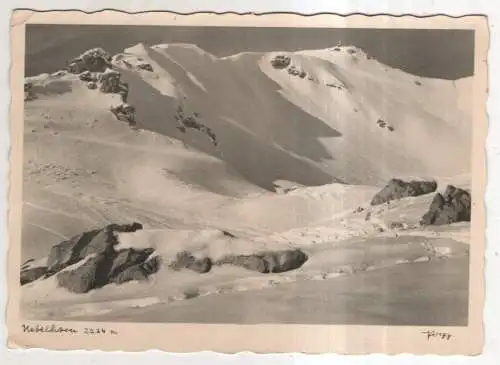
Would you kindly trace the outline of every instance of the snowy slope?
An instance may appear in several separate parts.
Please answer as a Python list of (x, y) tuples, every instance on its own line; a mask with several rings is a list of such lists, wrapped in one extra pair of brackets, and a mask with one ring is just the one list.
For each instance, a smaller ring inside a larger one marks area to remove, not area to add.
[[(354, 47), (294, 52), (245, 53), (219, 59), (193, 45), (173, 44), (148, 47), (138, 44), (113, 57), (113, 65), (130, 87), (127, 102), (136, 108), (137, 129), (115, 119), (108, 109), (120, 102), (119, 96), (89, 89), (75, 74), (44, 74), (30, 79), (36, 98), (25, 103), (24, 158), (23, 259), (44, 259), (51, 246), (78, 233), (110, 223), (140, 221), (146, 229), (119, 237), (122, 247), (153, 248), (164, 258), (172, 258), (183, 249), (216, 257), (292, 247), (304, 249), (310, 258), (298, 271), (265, 276), (237, 268), (218, 268), (203, 276), (190, 272), (160, 271), (151, 282), (105, 287), (84, 295), (69, 294), (57, 287), (54, 278), (28, 285), (23, 292), (25, 309), (43, 319), (58, 314), (69, 317), (106, 314), (133, 307), (160, 305), (188, 297), (193, 289), (199, 296), (230, 291), (246, 291), (270, 287), (277, 283), (332, 279), (341, 273), (392, 266), (428, 257), (428, 241), (435, 241), (446, 257), (467, 256), (468, 224), (425, 230), (414, 227), (431, 202), (432, 195), (405, 199), (390, 206), (368, 207), (371, 197), (392, 177), (436, 178), (442, 190), (448, 183), (468, 187), (470, 183), (470, 100), (462, 97), (471, 80), (444, 81), (420, 78), (386, 67)], [(176, 116), (180, 107), (186, 115), (195, 115), (203, 130), (181, 129)], [(284, 194), (273, 192), (275, 182), (282, 180), (298, 187)], [(270, 62), (278, 55), (290, 57), (288, 69), (275, 69)], [(408, 228), (402, 232), (391, 228), (391, 224), (403, 222)], [(208, 138), (207, 129), (214, 133), (217, 143)], [(237, 237), (221, 235), (222, 229)]]
[[(137, 104), (140, 126), (190, 142), (205, 152), (222, 158), (252, 182), (267, 188), (277, 179), (285, 179), (307, 185), (316, 185), (336, 181), (360, 184), (382, 184), (392, 176), (423, 175), (433, 177), (461, 174), (469, 170), (469, 160), (471, 120), (468, 114), (470, 100), (463, 99), (470, 80), (451, 81), (424, 79), (388, 68), (375, 60), (368, 59), (360, 49), (350, 47), (289, 53), (246, 53), (219, 59), (192, 45), (175, 44), (150, 47), (139, 45), (126, 50), (125, 54), (114, 58), (138, 58), (151, 64), (155, 72), (130, 72), (121, 61), (116, 61), (133, 85), (146, 82), (147, 86), (132, 88), (131, 103)], [(187, 110), (199, 113), (201, 121), (212, 129), (220, 141), (219, 150), (211, 148), (196, 136), (179, 134), (170, 121), (179, 103)], [(273, 68), (270, 62), (277, 54), (291, 57), (291, 66), (306, 73), (304, 79), (285, 70)], [(379, 118), (394, 128), (392, 132), (377, 125)], [(153, 95), (144, 106), (141, 97), (145, 94)]]

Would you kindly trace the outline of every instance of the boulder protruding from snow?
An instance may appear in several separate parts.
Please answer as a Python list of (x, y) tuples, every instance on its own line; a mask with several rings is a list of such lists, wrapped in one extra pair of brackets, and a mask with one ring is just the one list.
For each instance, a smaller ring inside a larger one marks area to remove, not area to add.
[(100, 91), (104, 93), (119, 93), (120, 91), (121, 78), (121, 74), (117, 71), (111, 69), (107, 69), (105, 72), (100, 75), (100, 83), (101, 81)]
[(41, 267), (36, 267), (21, 269), (20, 280), (20, 284), (23, 285), (30, 283), (40, 278), (45, 276), (47, 272), (47, 267), (43, 266), (39, 266)]
[(278, 69), (284, 69), (288, 67), (291, 63), (291, 59), (289, 56), (283, 55), (277, 55), (270, 61), (273, 68)]
[(238, 266), (246, 269), (263, 273), (279, 273), (294, 270), (300, 267), (307, 261), (308, 257), (305, 253), (300, 250), (294, 250), (272, 251), (249, 255), (229, 255), (216, 262), (217, 265), (224, 265), (226, 264)]
[(296, 67), (292, 65), (287, 70), (287, 71), (290, 75), (297, 76), (301, 78), (305, 78), (307, 75), (307, 73), (303, 70), (301, 70)]
[(21, 269), (21, 285), (56, 275), (57, 285), (75, 293), (84, 293), (111, 283), (119, 284), (132, 280), (143, 280), (159, 270), (161, 262), (154, 252), (154, 248), (137, 249), (131, 248), (118, 250), (114, 249), (118, 243), (118, 233), (134, 232), (143, 228), (142, 224), (135, 222), (131, 224), (110, 224), (103, 228), (85, 232), (53, 246), (49, 253), (46, 266), (36, 266), (25, 264)]
[(420, 223), (423, 225), (442, 225), (471, 220), (471, 196), (469, 192), (451, 185), (448, 185), (443, 195), (439, 193), (436, 194), (427, 212), (422, 218)]
[(437, 182), (433, 181), (415, 181), (417, 180), (406, 182), (399, 179), (391, 179), (385, 187), (372, 198), (371, 205), (379, 205), (394, 200), (403, 199), (401, 198), (418, 196), (434, 192), (437, 188)]
[(107, 284), (110, 267), (112, 262), (104, 252), (94, 257), (90, 257), (80, 266), (74, 270), (64, 271), (58, 274), (57, 277), (58, 286), (65, 288), (71, 292), (76, 293), (86, 293), (91, 290), (101, 287)]
[(99, 78), (100, 73), (93, 72), (87, 71), (85, 71), (78, 75), (78, 76), (81, 81), (92, 82), (96, 82)]
[(211, 143), (217, 148), (218, 142), (215, 133), (209, 127), (198, 121), (199, 116), (200, 117), (199, 113), (195, 112), (191, 115), (187, 115), (184, 110), (182, 106), (178, 106), (176, 113), (174, 117), (176, 121), (177, 121), (179, 125), (178, 129), (184, 133), (187, 129), (191, 129), (196, 130), (203, 133), (207, 135)]
[(394, 127), (393, 126), (389, 124), (385, 121), (381, 119), (378, 119), (377, 121), (377, 125), (381, 128), (387, 128), (390, 132), (394, 131)]
[(121, 225), (112, 224), (100, 229), (93, 230), (74, 236), (68, 240), (62, 242), (53, 246), (49, 253), (47, 261), (47, 274), (51, 275), (58, 272), (67, 267), (80, 261), (90, 255), (94, 255), (104, 253), (109, 253), (114, 251), (114, 246), (118, 243), (116, 235), (121, 232), (132, 232), (141, 229), (143, 226), (137, 223)]
[(206, 257), (201, 258), (197, 258), (187, 251), (184, 251), (177, 254), (175, 260), (169, 264), (170, 268), (176, 271), (183, 269), (189, 269), (196, 272), (200, 273), (204, 273), (209, 272), (212, 266), (212, 262), (210, 258)]
[(125, 103), (123, 103), (111, 108), (111, 111), (115, 116), (118, 120), (126, 122), (131, 126), (135, 126), (136, 124), (135, 109), (132, 105)]
[(70, 61), (68, 65), (68, 71), (74, 74), (80, 74), (85, 71), (96, 72), (104, 72), (107, 68), (111, 68), (111, 62), (112, 58), (111, 55), (101, 48), (95, 48), (86, 51), (76, 58)]
[(140, 70), (148, 71), (149, 72), (153, 72), (154, 70), (151, 64), (147, 63), (143, 61), (137, 64), (137, 68)]

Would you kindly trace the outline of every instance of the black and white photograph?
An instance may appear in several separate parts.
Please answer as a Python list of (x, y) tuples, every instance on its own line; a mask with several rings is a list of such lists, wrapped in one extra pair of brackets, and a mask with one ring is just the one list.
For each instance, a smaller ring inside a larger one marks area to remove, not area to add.
[(263, 324), (467, 327), (469, 323), (470, 257), (475, 243), (471, 237), (475, 196), (473, 169), (474, 123), (474, 104), (482, 100), (472, 92), (475, 73), (475, 33), (473, 29), (302, 27), (143, 25), (111, 24), (26, 24), (25, 32), (23, 128), (22, 143), (22, 188), (20, 260), (20, 316), (26, 320), (123, 323)]

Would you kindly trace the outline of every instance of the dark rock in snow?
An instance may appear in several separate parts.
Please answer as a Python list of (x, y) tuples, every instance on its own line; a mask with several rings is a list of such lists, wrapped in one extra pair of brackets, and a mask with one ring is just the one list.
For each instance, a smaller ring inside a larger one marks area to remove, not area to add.
[(199, 273), (204, 273), (209, 272), (212, 266), (212, 262), (210, 258), (206, 257), (198, 259), (189, 252), (184, 251), (177, 254), (176, 258), (169, 266), (172, 270), (178, 271), (183, 269), (187, 269), (195, 271)]
[(97, 89), (97, 84), (93, 81), (89, 81), (87, 84), (87, 88), (91, 90), (93, 90)]
[(118, 224), (112, 223), (114, 224), (110, 224), (105, 228), (109, 231), (114, 231), (122, 233), (131, 232), (135, 232), (144, 228), (142, 224), (137, 222), (133, 222), (132, 224)]
[(276, 69), (282, 69), (287, 68), (290, 64), (291, 62), (291, 58), (289, 56), (283, 55), (278, 55), (271, 60), (271, 65)]
[(162, 263), (162, 260), (160, 256), (156, 255), (152, 255), (145, 263), (141, 265), (142, 269), (149, 275), (153, 274), (157, 272), (158, 272), (161, 267)]
[(127, 83), (121, 82), (119, 87), (118, 94), (120, 94), (121, 97), (123, 102), (126, 102), (128, 98), (129, 89), (129, 85)]
[(270, 252), (266, 253), (262, 256), (267, 265), (269, 272), (275, 273), (284, 272), (296, 269), (303, 265), (307, 260), (307, 255), (299, 250), (286, 250), (284, 251)]
[(142, 265), (135, 265), (127, 268), (123, 271), (118, 274), (118, 275), (111, 279), (111, 283), (112, 282), (116, 284), (120, 284), (131, 281), (143, 281), (148, 280), (149, 275), (144, 269)]
[(89, 71), (84, 71), (78, 76), (81, 81), (85, 81), (89, 82), (92, 81), (96, 81), (92, 79), (92, 73)]
[(468, 191), (449, 185), (442, 196), (439, 192), (436, 194), (427, 211), (422, 218), (420, 223), (423, 225), (442, 225), (471, 220), (471, 197)]
[(103, 73), (100, 78), (101, 85), (100, 87), (100, 91), (104, 93), (119, 93), (120, 89), (121, 78), (121, 74), (118, 72), (107, 68), (106, 72)]
[(42, 277), (46, 274), (47, 270), (47, 267), (32, 267), (34, 268), (30, 268), (22, 270), (21, 271), (20, 280), (20, 284), (23, 285), (27, 284), (36, 280)]
[(66, 241), (62, 241), (62, 242), (53, 246), (49, 252), (47, 263), (47, 274), (51, 275), (79, 261), (84, 257), (81, 253), (82, 249), (102, 230), (94, 230), (73, 237)]
[(236, 237), (235, 235), (227, 231), (223, 230), (222, 232), (224, 236), (230, 237), (232, 238)]
[(184, 251), (177, 253), (176, 258), (176, 259), (169, 264), (169, 268), (176, 271), (186, 268), (187, 268), (187, 266), (193, 263), (196, 259), (190, 252), (186, 251)]
[(144, 71), (152, 72), (154, 71), (152, 65), (148, 63), (139, 63), (138, 65), (137, 63), (137, 68), (141, 70), (146, 70)]
[(111, 62), (112, 58), (110, 54), (100, 48), (95, 48), (87, 51), (83, 53), (78, 57), (70, 61), (68, 65), (68, 71), (74, 74), (80, 74), (85, 71), (96, 72), (104, 72), (106, 69), (111, 67)]
[(434, 181), (415, 181), (405, 182), (399, 179), (391, 179), (387, 185), (378, 193), (374, 196), (371, 202), (371, 205), (377, 205), (382, 204), (388, 202), (392, 200), (396, 200), (407, 197), (412, 197), (427, 194), (434, 192), (437, 188), (437, 183)]
[(203, 133), (207, 135), (212, 145), (217, 147), (218, 143), (215, 133), (207, 126), (197, 120), (201, 115), (195, 111), (192, 115), (186, 115), (182, 106), (178, 106), (176, 113), (174, 116), (175, 120), (179, 123), (178, 129), (182, 132), (185, 133), (187, 129), (191, 129), (196, 130)]
[(111, 106), (110, 110), (113, 114), (118, 120), (123, 121), (127, 123), (131, 126), (135, 126), (137, 124), (136, 121), (136, 116), (135, 109), (132, 105), (124, 103), (112, 108)]
[(206, 273), (210, 271), (212, 267), (212, 262), (210, 258), (206, 257), (199, 259), (197, 259), (188, 265), (187, 268), (196, 272), (201, 273)]
[(107, 284), (109, 279), (109, 273), (112, 262), (109, 258), (106, 253), (102, 253), (94, 257), (90, 258), (80, 266), (73, 270), (63, 271), (56, 276), (59, 286), (65, 288), (74, 293), (85, 293), (93, 289), (101, 287)]
[(142, 250), (138, 250), (131, 248), (127, 249), (123, 249), (117, 252), (116, 256), (113, 261), (111, 267), (109, 275), (111, 278), (117, 275), (130, 267), (144, 263), (149, 256), (154, 252), (155, 249), (149, 248)]
[(250, 255), (229, 255), (218, 261), (216, 264), (221, 265), (228, 264), (242, 267), (246, 269), (263, 273), (276, 273), (288, 271), (296, 269), (302, 266), (306, 262), (308, 258), (306, 254), (299, 250), (284, 250), (282, 251), (273, 251)]
[[(118, 251), (114, 249), (118, 241), (118, 233), (134, 232), (143, 228), (142, 224), (135, 222), (131, 224), (111, 224), (101, 229), (94, 230), (75, 236), (52, 247), (47, 262), (47, 267), (30, 267), (30, 260), (21, 267), (21, 285), (25, 284), (43, 277), (47, 277), (57, 274), (56, 278), (59, 286), (65, 288), (74, 293), (85, 293), (94, 289), (99, 288), (112, 282), (117, 284), (132, 280), (145, 280), (152, 274), (157, 272), (161, 266), (161, 260), (159, 256), (153, 256), (154, 249), (148, 248), (141, 250), (131, 248)], [(195, 260), (194, 264), (199, 266), (199, 271), (206, 270), (207, 264), (206, 260)], [(76, 263), (76, 268), (72, 269), (67, 267)]]
[[(115, 274), (110, 275), (110, 282), (117, 284), (121, 284), (130, 281), (143, 281), (148, 280), (151, 275), (157, 272), (161, 266), (161, 258), (158, 256), (152, 256), (154, 249), (145, 249), (140, 254), (135, 256), (135, 260), (133, 259), (128, 261), (123, 265), (121, 267), (121, 271)], [(146, 255), (146, 261), (142, 260)], [(128, 262), (132, 263), (129, 266)], [(133, 261), (136, 263), (132, 265)]]
[(237, 266), (253, 271), (256, 271), (262, 273), (269, 273), (266, 263), (261, 256), (254, 255), (229, 255), (216, 262), (217, 265), (225, 265), (225, 264)]
[(74, 263), (78, 262), (89, 255), (114, 252), (113, 247), (117, 242), (115, 234), (119, 232), (132, 232), (142, 228), (142, 224), (134, 223), (130, 225), (119, 225), (113, 224), (101, 229), (94, 230), (75, 236), (52, 247), (49, 253), (47, 264), (47, 273), (50, 275), (55, 273)]

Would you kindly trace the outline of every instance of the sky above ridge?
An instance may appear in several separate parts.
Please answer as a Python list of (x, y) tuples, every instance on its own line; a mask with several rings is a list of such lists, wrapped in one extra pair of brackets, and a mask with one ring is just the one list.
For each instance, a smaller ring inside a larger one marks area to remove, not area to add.
[(136, 26), (114, 25), (36, 25), (31, 24), (26, 27), (26, 47), (25, 76), (31, 76), (42, 73), (55, 71), (64, 67), (65, 61), (92, 47), (101, 47), (113, 54), (141, 42), (147, 45), (163, 43), (191, 43), (219, 57), (250, 51), (290, 51), (306, 49), (321, 49), (335, 46), (339, 41), (346, 45), (354, 45), (363, 49), (367, 54), (388, 65), (419, 76), (451, 79), (472, 76), (474, 71), (474, 32), (470, 30), (416, 29), (372, 29), (350, 28), (283, 28), (209, 27)]

